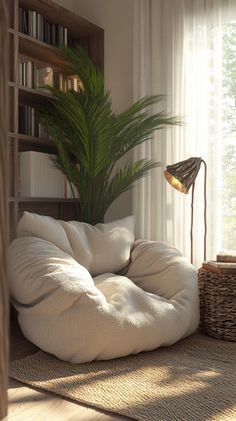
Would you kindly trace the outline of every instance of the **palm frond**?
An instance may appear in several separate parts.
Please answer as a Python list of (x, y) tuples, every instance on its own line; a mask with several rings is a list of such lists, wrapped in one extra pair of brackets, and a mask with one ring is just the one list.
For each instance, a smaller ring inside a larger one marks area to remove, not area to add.
[(179, 117), (172, 117), (164, 112), (160, 112), (155, 114), (151, 114), (146, 111), (140, 112), (134, 116), (130, 112), (130, 120), (125, 117), (121, 114), (117, 116), (119, 131), (114, 147), (116, 154), (116, 159), (118, 160), (130, 150), (136, 146), (148, 140), (154, 131), (163, 129), (165, 127), (176, 125), (180, 125), (181, 121)]
[(85, 167), (92, 176), (96, 176), (100, 172), (104, 171), (108, 169), (113, 155), (113, 149), (112, 140), (114, 136), (114, 129), (116, 116), (112, 111), (110, 97), (109, 93), (92, 96), (85, 95), (83, 92), (79, 93), (72, 91), (65, 93), (52, 88), (51, 90), (56, 100), (51, 100), (49, 106), (41, 110), (41, 116), (47, 126), (56, 126), (58, 125), (70, 144), (70, 150)]
[(144, 176), (152, 169), (158, 167), (162, 163), (151, 160), (142, 159), (142, 160), (127, 163), (123, 168), (118, 168), (115, 174), (112, 178), (110, 182), (105, 196), (106, 200), (105, 201), (107, 209), (113, 201), (122, 193), (132, 188), (134, 183), (138, 180)]
[(68, 62), (68, 66), (71, 72), (79, 76), (79, 77), (82, 82), (84, 89), (87, 93), (92, 95), (96, 95), (104, 91), (104, 78), (102, 73), (93, 63), (83, 48), (78, 46), (74, 49), (67, 47), (62, 47), (61, 49), (62, 57)]
[(146, 174), (160, 163), (144, 160), (128, 163), (122, 168), (118, 168), (113, 176), (114, 166), (121, 157), (138, 145), (150, 139), (153, 132), (171, 125), (181, 124), (179, 117), (172, 117), (164, 112), (152, 112), (164, 97), (160, 95), (154, 95), (145, 97), (136, 102), (127, 110), (119, 114), (113, 111), (109, 92), (104, 92), (104, 79), (100, 70), (96, 68), (84, 50), (80, 47), (75, 50), (65, 47), (61, 50), (63, 58), (67, 61), (70, 72), (78, 75), (83, 84), (83, 88), (78, 92), (70, 91), (62, 92), (55, 88), (47, 87), (53, 95), (46, 106), (40, 112), (41, 119), (46, 125), (57, 148), (57, 158), (55, 163), (60, 170), (64, 172), (71, 184), (75, 185), (80, 197), (81, 215), (81, 220), (92, 223), (101, 222), (110, 204), (122, 193), (132, 187), (133, 183)]

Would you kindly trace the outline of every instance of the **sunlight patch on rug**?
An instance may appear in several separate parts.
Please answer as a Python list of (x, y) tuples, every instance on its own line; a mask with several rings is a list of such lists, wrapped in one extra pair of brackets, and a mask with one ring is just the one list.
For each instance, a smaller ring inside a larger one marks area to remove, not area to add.
[(152, 351), (113, 360), (92, 362), (83, 364), (74, 364), (62, 361), (51, 355), (40, 351), (33, 355), (10, 363), (10, 377), (32, 386), (37, 387), (94, 407), (128, 416), (137, 420), (150, 421), (236, 421), (236, 383), (235, 379), (236, 365), (236, 343), (217, 340), (198, 334), (190, 337), (170, 347), (162, 348)]

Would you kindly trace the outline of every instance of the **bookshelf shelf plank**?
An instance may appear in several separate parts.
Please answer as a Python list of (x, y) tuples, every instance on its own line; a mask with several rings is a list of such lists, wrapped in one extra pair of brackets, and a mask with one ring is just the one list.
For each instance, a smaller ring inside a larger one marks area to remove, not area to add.
[(24, 134), (18, 134), (19, 144), (19, 151), (28, 151), (26, 150), (39, 151), (49, 153), (56, 153), (56, 148), (54, 144), (50, 139), (46, 139), (28, 135)]
[(23, 100), (31, 101), (29, 100), (40, 102), (45, 100), (46, 99), (54, 98), (52, 97), (54, 96), (50, 93), (43, 90), (36, 89), (30, 88), (17, 84), (14, 82), (9, 81), (8, 84), (11, 87), (20, 89), (19, 90), (19, 99), (25, 101)]
[(19, 101), (22, 102), (26, 102), (41, 103), (45, 101), (45, 99), (48, 99), (53, 98), (52, 94), (44, 91), (21, 86), (19, 86)]
[(17, 138), (19, 141), (19, 151), (32, 150), (55, 153), (56, 152), (56, 148), (52, 140), (24, 134), (20, 133), (17, 133), (9, 132), (8, 133), (9, 138)]
[(61, 68), (65, 68), (66, 64), (65, 60), (62, 59), (59, 53), (59, 49), (45, 42), (40, 41), (25, 34), (19, 32), (19, 52), (22, 54), (41, 61), (55, 65)]
[(61, 198), (56, 198), (38, 197), (18, 197), (18, 201), (24, 203), (37, 202), (60, 203), (79, 203), (79, 199)]
[(24, 141), (27, 142), (32, 143), (36, 142), (40, 144), (46, 144), (52, 146), (50, 145), (54, 145), (53, 144), (51, 140), (28, 135), (19, 133), (18, 136), (19, 139)]

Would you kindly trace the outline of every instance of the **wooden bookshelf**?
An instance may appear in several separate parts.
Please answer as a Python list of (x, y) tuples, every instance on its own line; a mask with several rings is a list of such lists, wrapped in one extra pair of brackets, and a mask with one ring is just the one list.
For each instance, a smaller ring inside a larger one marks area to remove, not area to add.
[(24, 211), (34, 212), (65, 220), (79, 218), (79, 200), (63, 198), (51, 198), (19, 197), (20, 178), (19, 169), (19, 153), (23, 151), (36, 151), (48, 153), (55, 153), (55, 147), (51, 140), (19, 133), (19, 105), (30, 105), (36, 108), (38, 104), (42, 104), (51, 98), (51, 94), (42, 90), (21, 86), (18, 73), (18, 62), (25, 56), (29, 61), (40, 62), (57, 69), (61, 72), (65, 73), (66, 62), (62, 59), (56, 46), (40, 40), (19, 31), (19, 8), (35, 11), (40, 14), (52, 25), (60, 25), (67, 29), (68, 46), (82, 45), (88, 52), (93, 61), (103, 70), (104, 56), (104, 30), (68, 10), (56, 4), (51, 0), (9, 0), (9, 13), (10, 17), (9, 28), (10, 53), (9, 62), (9, 81), (8, 85), (9, 93), (9, 142), (10, 146), (9, 163), (10, 190), (8, 202), (9, 206), (11, 233), (11, 240), (15, 236), (18, 220)]

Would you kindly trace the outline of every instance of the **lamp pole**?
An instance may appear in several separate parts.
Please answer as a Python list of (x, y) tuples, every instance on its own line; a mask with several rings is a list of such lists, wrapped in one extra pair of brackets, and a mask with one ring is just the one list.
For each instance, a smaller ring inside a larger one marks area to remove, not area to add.
[(207, 176), (207, 166), (206, 162), (202, 159), (202, 163), (204, 164), (204, 261), (206, 261), (206, 248), (207, 230), (207, 193), (206, 189), (207, 185), (206, 186)]
[[(206, 187), (207, 171), (207, 167), (206, 163), (202, 158), (200, 162), (204, 164), (204, 261), (206, 261), (206, 247), (207, 229), (207, 204)], [(191, 227), (190, 231), (191, 249), (191, 263), (193, 263), (193, 228), (194, 208), (194, 196), (195, 184), (195, 180), (192, 185), (192, 189), (191, 208)]]
[(191, 262), (193, 265), (193, 226), (194, 210), (194, 197), (195, 185), (195, 181), (192, 185), (192, 189), (191, 206), (191, 220), (190, 237), (191, 254)]

